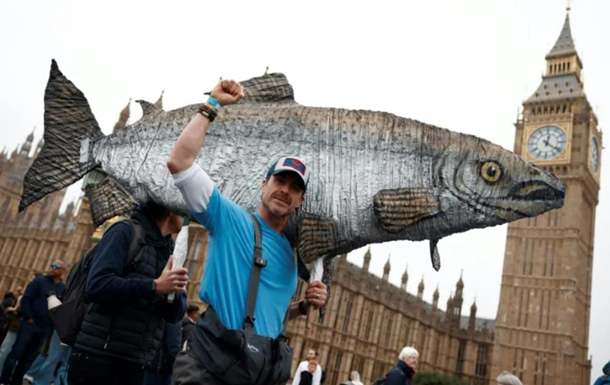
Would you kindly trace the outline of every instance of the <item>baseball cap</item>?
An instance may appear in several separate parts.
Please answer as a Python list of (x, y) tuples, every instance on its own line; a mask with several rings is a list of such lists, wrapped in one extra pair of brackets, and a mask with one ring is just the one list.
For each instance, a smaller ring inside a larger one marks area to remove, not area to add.
[(278, 173), (286, 171), (290, 171), (295, 173), (299, 175), (303, 182), (304, 190), (308, 189), (307, 186), (309, 180), (310, 170), (302, 160), (296, 157), (289, 156), (285, 156), (280, 158), (272, 164), (267, 173), (267, 178)]

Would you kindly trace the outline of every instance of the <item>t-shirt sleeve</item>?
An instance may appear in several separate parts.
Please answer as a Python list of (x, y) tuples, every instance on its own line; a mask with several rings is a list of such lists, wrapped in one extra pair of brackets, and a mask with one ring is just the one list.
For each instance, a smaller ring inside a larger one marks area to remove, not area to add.
[(196, 219), (206, 228), (210, 235), (214, 236), (220, 227), (224, 218), (231, 217), (230, 213), (239, 210), (239, 206), (220, 194), (218, 190), (208, 175), (199, 165), (195, 163), (187, 170), (173, 175), (175, 185), (181, 192), (186, 202), (189, 209)]
[(195, 162), (189, 169), (173, 175), (174, 184), (180, 191), (190, 211), (194, 213), (202, 212), (206, 210), (210, 201), (214, 188), (214, 183), (204, 170)]

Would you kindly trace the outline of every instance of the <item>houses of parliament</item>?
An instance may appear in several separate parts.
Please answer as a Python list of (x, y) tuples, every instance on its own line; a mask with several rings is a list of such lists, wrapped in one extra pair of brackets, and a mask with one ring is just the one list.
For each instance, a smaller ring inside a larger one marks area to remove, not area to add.
[[(412, 345), (421, 353), (418, 371), (433, 371), (460, 377), (474, 384), (496, 384), (495, 377), (503, 370), (512, 371), (527, 385), (590, 385), (591, 362), (588, 357), (589, 324), (595, 215), (598, 198), (602, 141), (596, 118), (584, 91), (581, 73), (583, 65), (574, 45), (568, 13), (557, 41), (546, 56), (546, 72), (534, 94), (523, 103), (523, 112), (516, 123), (514, 152), (558, 176), (566, 185), (565, 207), (540, 216), (511, 223), (508, 228), (498, 311), (495, 320), (478, 318), (476, 303), (464, 305), (462, 293), (467, 282), (459, 281), (443, 312), (438, 305), (440, 292), (434, 291), (432, 304), (422, 300), (426, 287), (421, 281), (416, 294), (407, 293), (408, 271), (403, 274), (400, 288), (388, 283), (391, 267), (388, 260), (381, 279), (368, 271), (372, 253), (366, 252), (362, 268), (348, 262), (345, 255), (337, 257), (332, 291), (324, 320), (316, 313), (289, 323), (289, 334), (294, 352), (293, 369), (310, 347), (316, 348), (320, 355), (320, 363), (327, 371), (326, 384), (335, 385), (347, 379), (350, 370), (359, 371), (365, 384), (380, 378), (396, 363), (397, 354), (403, 346)], [(94, 229), (86, 197), (70, 204), (62, 214), (59, 209), (66, 191), (54, 192), (18, 215), (17, 210), (24, 175), (41, 147), (42, 140), (35, 147), (33, 132), (17, 150), (0, 154), (0, 294), (25, 284), (37, 273), (46, 271), (52, 260), (61, 259), (72, 265), (95, 242), (99, 240), (106, 225)], [(189, 302), (201, 305), (197, 293), (206, 259), (207, 239), (205, 228), (191, 223), (188, 257), (185, 265), (190, 271)], [(125, 128), (130, 113), (128, 104), (121, 113), (114, 130)], [(301, 282), (295, 295), (302, 296), (306, 286)], [(156, 103), (161, 108), (162, 96)], [(469, 314), (461, 314), (469, 306)]]

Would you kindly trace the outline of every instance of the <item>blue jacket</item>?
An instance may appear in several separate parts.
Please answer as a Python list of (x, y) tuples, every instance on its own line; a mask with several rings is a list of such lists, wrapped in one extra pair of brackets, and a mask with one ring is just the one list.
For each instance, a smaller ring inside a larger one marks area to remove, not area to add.
[(610, 376), (608, 376), (604, 375), (604, 376), (599, 377), (594, 384), (595, 385), (606, 385), (610, 384)]
[(410, 368), (403, 360), (399, 360), (397, 364), (386, 376), (385, 385), (412, 385), (412, 378), (415, 374), (412, 368)]
[(59, 298), (63, 293), (65, 286), (63, 282), (55, 283), (50, 275), (46, 275), (37, 277), (29, 283), (21, 300), (21, 307), (22, 319), (26, 321), (33, 318), (35, 324), (41, 328), (51, 327), (52, 325), (48, 312), (48, 306), (46, 296), (47, 293), (53, 291)]

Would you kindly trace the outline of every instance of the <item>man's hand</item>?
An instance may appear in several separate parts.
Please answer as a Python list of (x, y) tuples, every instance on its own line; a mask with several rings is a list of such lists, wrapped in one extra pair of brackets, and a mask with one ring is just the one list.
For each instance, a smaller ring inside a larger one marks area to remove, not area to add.
[(158, 294), (167, 294), (184, 290), (188, 282), (188, 271), (184, 268), (172, 269), (173, 263), (173, 256), (170, 256), (164, 269), (160, 276), (155, 281), (156, 288), (155, 293)]
[(216, 100), (223, 106), (235, 104), (239, 101), (244, 97), (244, 91), (242, 86), (238, 82), (231, 80), (222, 80), (215, 86), (210, 95)]
[(34, 321), (31, 317), (30, 319), (27, 319), (26, 322), (30, 324), (34, 323)]
[(312, 305), (316, 309), (321, 308), (325, 303), (328, 295), (327, 290), (327, 286), (320, 281), (314, 281), (308, 285), (305, 295), (305, 300)]

